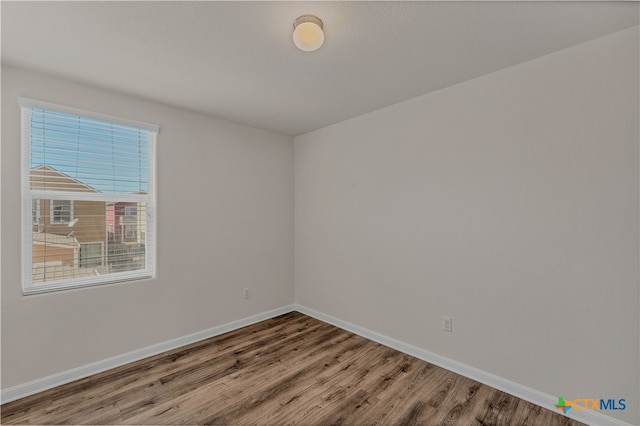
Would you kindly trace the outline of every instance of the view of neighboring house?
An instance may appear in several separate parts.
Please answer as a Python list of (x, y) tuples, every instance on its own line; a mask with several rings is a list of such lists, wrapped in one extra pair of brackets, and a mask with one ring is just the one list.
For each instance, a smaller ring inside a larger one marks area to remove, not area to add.
[[(145, 203), (46, 199), (34, 199), (32, 207), (32, 278), (33, 282), (47, 282), (70, 277), (78, 277), (122, 271), (143, 269), (145, 261), (146, 216)], [(31, 169), (30, 174), (31, 188), (35, 190), (56, 189), (73, 192), (101, 192), (78, 180), (72, 178), (50, 166), (44, 165)]]
[(106, 204), (106, 217), (107, 241), (108, 249), (107, 256), (110, 260), (109, 265), (112, 272), (140, 269), (144, 267), (145, 257), (146, 219), (146, 209), (144, 203), (130, 202), (114, 202)]
[[(100, 268), (106, 265), (106, 218), (104, 201), (83, 201), (44, 199), (34, 199), (32, 207), (33, 241), (32, 246), (33, 281), (50, 281), (72, 275), (74, 276), (95, 274)], [(93, 188), (49, 166), (43, 165), (32, 169), (30, 173), (31, 189), (62, 189), (75, 192), (100, 192)]]
[(106, 210), (107, 235), (109, 240), (115, 242), (144, 244), (146, 233), (145, 207), (142, 203), (130, 202), (116, 202), (114, 203), (107, 203)]

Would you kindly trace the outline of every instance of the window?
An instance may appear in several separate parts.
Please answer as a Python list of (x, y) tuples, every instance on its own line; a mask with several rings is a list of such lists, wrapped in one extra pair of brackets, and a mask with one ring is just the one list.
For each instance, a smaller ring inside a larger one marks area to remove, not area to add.
[(50, 224), (63, 224), (71, 222), (73, 219), (73, 200), (50, 200)]
[[(68, 108), (19, 97), (22, 114), (23, 244), (23, 293), (28, 294), (154, 277), (155, 272), (155, 190), (154, 186), (155, 148), (158, 126)], [(126, 243), (116, 230), (124, 225)], [(31, 218), (27, 215), (31, 206)]]
[(102, 266), (103, 248), (103, 242), (98, 242), (96, 243), (88, 243), (80, 244), (80, 248), (79, 265), (82, 268), (90, 268), (100, 266)]
[(125, 226), (125, 238), (128, 239), (136, 239), (137, 237), (137, 230), (135, 226), (136, 225), (128, 225), (130, 226)]

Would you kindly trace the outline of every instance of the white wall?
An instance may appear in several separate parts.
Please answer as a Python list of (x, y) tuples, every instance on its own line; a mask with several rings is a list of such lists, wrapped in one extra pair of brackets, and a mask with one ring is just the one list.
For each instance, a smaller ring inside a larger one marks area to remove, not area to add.
[[(2, 355), (2, 387), (6, 388), (256, 314), (293, 303), (293, 140), (289, 137), (138, 99), (14, 68), (2, 67)], [(30, 296), (21, 294), (20, 255), (20, 171), (20, 125), (17, 95), (161, 125), (158, 141), (158, 258), (157, 279)], [(244, 287), (251, 288), (251, 299), (243, 300)]]
[[(638, 27), (627, 30), (301, 136), (295, 139), (295, 274), (297, 303), (546, 393), (567, 398), (626, 398), (627, 410), (605, 414), (639, 424), (639, 270)], [(440, 316), (453, 316), (453, 334), (440, 331)]]

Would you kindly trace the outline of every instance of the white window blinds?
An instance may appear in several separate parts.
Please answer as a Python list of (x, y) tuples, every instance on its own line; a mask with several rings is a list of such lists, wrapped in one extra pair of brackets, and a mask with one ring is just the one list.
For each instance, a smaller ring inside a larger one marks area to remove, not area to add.
[[(157, 126), (77, 110), (23, 98), (19, 98), (22, 112), (23, 232), (23, 290), (25, 294), (152, 277), (155, 269), (155, 226), (154, 149), (158, 130)], [(38, 214), (34, 216), (34, 206), (38, 206)]]

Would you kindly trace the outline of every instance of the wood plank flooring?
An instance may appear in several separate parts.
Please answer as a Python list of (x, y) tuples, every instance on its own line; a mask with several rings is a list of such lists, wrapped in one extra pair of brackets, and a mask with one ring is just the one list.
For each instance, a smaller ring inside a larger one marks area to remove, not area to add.
[(294, 312), (127, 365), (3, 405), (0, 414), (2, 424), (54, 424), (257, 425), (534, 425), (581, 425), (559, 414), (534, 405), (464, 377), (299, 313)]

